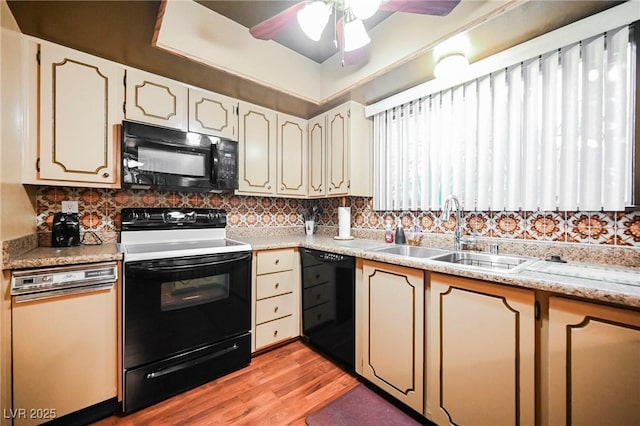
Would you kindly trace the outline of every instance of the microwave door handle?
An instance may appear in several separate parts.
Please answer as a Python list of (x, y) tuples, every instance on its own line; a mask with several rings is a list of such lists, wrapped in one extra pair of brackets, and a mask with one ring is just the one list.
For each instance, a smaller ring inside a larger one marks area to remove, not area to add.
[(216, 185), (217, 185), (218, 178), (219, 156), (219, 152), (216, 146), (216, 145), (211, 144), (212, 156), (212, 169), (211, 184)]

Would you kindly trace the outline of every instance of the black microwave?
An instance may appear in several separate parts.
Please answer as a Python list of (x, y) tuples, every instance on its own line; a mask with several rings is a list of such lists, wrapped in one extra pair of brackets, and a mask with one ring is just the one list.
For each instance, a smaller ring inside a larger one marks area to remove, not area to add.
[(177, 191), (200, 192), (218, 192), (231, 191), (238, 188), (238, 142), (213, 136), (127, 121), (123, 121), (121, 130), (122, 152), (122, 171), (121, 176), (123, 188), (142, 189), (150, 188)]

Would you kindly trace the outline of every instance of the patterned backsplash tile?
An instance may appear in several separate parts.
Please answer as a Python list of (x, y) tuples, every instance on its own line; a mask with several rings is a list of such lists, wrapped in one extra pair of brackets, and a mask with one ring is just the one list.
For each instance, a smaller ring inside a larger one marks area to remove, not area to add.
[[(227, 211), (229, 227), (242, 228), (303, 226), (306, 215), (314, 204), (319, 208), (321, 226), (338, 227), (338, 208), (344, 202), (351, 207), (352, 228), (364, 230), (384, 230), (385, 219), (391, 219), (395, 225), (399, 219), (405, 227), (419, 227), (425, 232), (438, 234), (452, 233), (455, 227), (454, 216), (448, 221), (439, 220), (441, 212), (421, 211), (373, 211), (373, 198), (359, 197), (329, 198), (314, 200), (245, 196), (230, 194), (213, 194), (183, 193), (137, 190), (120, 190), (39, 186), (36, 196), (38, 231), (42, 235), (41, 244), (45, 243), (51, 230), (53, 215), (61, 210), (61, 200), (78, 200), (82, 232), (92, 231), (102, 235), (117, 235), (120, 231), (120, 212), (123, 207), (173, 207), (220, 208)], [(640, 212), (527, 212), (523, 211), (483, 212), (468, 211), (463, 213), (461, 219), (466, 233), (484, 237), (624, 246), (640, 247)]]

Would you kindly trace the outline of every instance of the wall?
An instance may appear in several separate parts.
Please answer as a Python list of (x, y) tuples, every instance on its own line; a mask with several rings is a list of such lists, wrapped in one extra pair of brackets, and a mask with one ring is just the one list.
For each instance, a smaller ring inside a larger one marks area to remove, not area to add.
[[(5, 1), (0, 0), (1, 33), (0, 38), (0, 242), (10, 239), (32, 234), (35, 230), (35, 192), (26, 190), (20, 183), (21, 171), (20, 167), (25, 116), (23, 106), (23, 71), (21, 62), (19, 29)], [(0, 283), (0, 377), (0, 411), (6, 414), (11, 406), (11, 367), (10, 334), (11, 324), (8, 274), (3, 273)], [(0, 424), (10, 424), (3, 414)]]
[[(79, 200), (81, 222), (83, 230), (90, 230), (105, 235), (107, 239), (115, 240), (120, 229), (120, 210), (124, 207), (178, 207), (221, 208), (227, 210), (229, 227), (254, 228), (271, 226), (298, 227), (302, 234), (305, 212), (312, 204), (317, 204), (322, 212), (319, 225), (337, 227), (337, 208), (340, 204), (340, 198), (311, 200), (212, 194), (176, 193), (171, 192), (108, 190), (77, 188), (38, 187), (37, 196), (38, 230), (41, 235), (41, 246), (50, 243), (50, 233), (53, 214), (60, 211), (61, 200)], [(465, 212), (462, 219), (466, 234), (474, 232), (477, 236), (513, 239), (640, 247), (640, 213), (608, 212)], [(399, 217), (406, 227), (419, 226), (426, 232), (440, 234), (453, 232), (453, 222), (443, 222), (438, 219), (439, 212), (374, 212), (372, 199), (363, 197), (348, 197), (348, 203), (351, 207), (353, 229), (372, 229), (383, 230), (385, 217), (390, 217), (396, 222)]]

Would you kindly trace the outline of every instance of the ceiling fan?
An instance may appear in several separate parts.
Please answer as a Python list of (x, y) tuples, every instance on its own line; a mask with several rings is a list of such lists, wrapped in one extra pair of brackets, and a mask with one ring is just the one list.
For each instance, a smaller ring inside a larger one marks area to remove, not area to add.
[(265, 40), (273, 39), (288, 26), (297, 20), (303, 31), (310, 39), (318, 42), (332, 15), (334, 22), (334, 46), (340, 49), (342, 56), (342, 65), (351, 65), (359, 63), (366, 59), (367, 54), (366, 47), (370, 40), (362, 21), (369, 18), (379, 10), (441, 16), (446, 16), (456, 7), (461, 0), (308, 0), (301, 1), (270, 18), (250, 28), (251, 35), (255, 38)]

